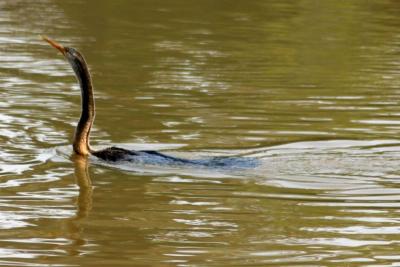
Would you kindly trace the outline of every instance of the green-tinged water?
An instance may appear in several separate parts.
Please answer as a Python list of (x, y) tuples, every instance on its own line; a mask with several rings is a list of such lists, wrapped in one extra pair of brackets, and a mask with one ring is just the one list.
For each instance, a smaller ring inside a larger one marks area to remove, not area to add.
[[(260, 1), (189, 0), (111, 1), (2, 0), (0, 6), (0, 264), (4, 266), (378, 266), (398, 266), (400, 241), (400, 2), (394, 0)], [(186, 158), (217, 156), (249, 157), (258, 160), (258, 167), (243, 169), (209, 168), (186, 166), (145, 166), (138, 164), (106, 164), (95, 159), (85, 160), (72, 156), (71, 141), (80, 110), (80, 92), (70, 67), (60, 54), (40, 39), (39, 35), (47, 35), (65, 45), (75, 47), (84, 54), (92, 72), (95, 86), (97, 115), (92, 135), (92, 146), (115, 145), (137, 149), (154, 149)]]

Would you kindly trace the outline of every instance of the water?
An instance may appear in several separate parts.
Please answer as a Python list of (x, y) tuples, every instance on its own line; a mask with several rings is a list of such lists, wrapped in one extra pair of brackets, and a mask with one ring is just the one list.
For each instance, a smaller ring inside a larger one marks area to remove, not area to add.
[[(400, 242), (400, 157), (399, 58), (400, 34), (399, 3), (388, 0), (315, 1), (180, 1), (106, 1), (2, 0), (0, 6), (0, 261), (1, 266), (367, 266), (398, 266)], [(162, 167), (104, 163), (95, 159), (85, 160), (72, 156), (70, 144), (79, 112), (80, 92), (69, 66), (59, 53), (38, 38), (42, 33), (78, 49), (85, 55), (92, 71), (96, 92), (97, 116), (91, 139), (94, 146), (115, 145), (139, 149), (154, 149), (182, 157), (237, 156), (254, 158), (261, 163), (256, 167), (238, 170), (168, 166)]]

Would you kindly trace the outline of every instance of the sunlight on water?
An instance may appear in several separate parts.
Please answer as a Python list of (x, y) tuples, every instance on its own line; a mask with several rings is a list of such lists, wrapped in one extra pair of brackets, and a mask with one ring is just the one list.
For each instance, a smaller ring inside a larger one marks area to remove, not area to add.
[[(399, 5), (394, 1), (281, 1), (277, 2), (169, 1), (132, 2), (128, 1), (5, 1), (0, 2), (0, 208), (0, 266), (11, 266), (226, 266), (397, 266), (400, 243), (399, 188), (400, 131), (398, 102), (400, 78), (399, 43)], [(75, 47), (84, 54), (93, 75), (96, 95), (97, 118), (91, 135), (93, 148), (111, 145), (140, 150), (156, 150), (176, 157), (203, 162), (218, 157), (224, 157), (223, 168), (208, 164), (199, 165), (149, 164), (142, 162), (111, 164), (92, 157), (87, 160), (72, 156), (71, 140), (79, 113), (80, 91), (69, 65), (60, 55), (40, 39), (39, 35), (48, 35), (65, 45)]]

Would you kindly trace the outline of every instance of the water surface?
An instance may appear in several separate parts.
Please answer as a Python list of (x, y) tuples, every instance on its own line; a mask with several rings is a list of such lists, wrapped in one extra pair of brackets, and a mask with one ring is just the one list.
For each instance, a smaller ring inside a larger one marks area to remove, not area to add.
[[(105, 1), (3, 0), (0, 4), (0, 202), (0, 266), (350, 266), (395, 266), (399, 260), (400, 236), (400, 191), (399, 187), (400, 131), (399, 85), (400, 81), (400, 4), (389, 0), (313, 1), (157, 1)], [(79, 112), (80, 92), (69, 66), (58, 53), (38, 38), (41, 33), (81, 51), (89, 62), (96, 90), (97, 117), (92, 134), (92, 146), (117, 145), (140, 149), (154, 149), (184, 157), (237, 156), (254, 158), (261, 163), (255, 168), (235, 170), (173, 166), (108, 165), (93, 159), (86, 161), (72, 156), (70, 144)]]

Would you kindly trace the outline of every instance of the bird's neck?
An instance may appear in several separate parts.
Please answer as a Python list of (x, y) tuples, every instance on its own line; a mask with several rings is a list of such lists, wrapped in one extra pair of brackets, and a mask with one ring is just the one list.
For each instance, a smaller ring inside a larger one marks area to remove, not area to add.
[(95, 114), (95, 105), (93, 93), (93, 87), (91, 77), (89, 71), (86, 66), (85, 62), (80, 63), (82, 64), (77, 64), (74, 68), (75, 73), (80, 85), (81, 91), (81, 103), (82, 109), (80, 118), (76, 128), (75, 134), (73, 142), (73, 148), (75, 152), (80, 155), (86, 155), (90, 154), (91, 150), (90, 145), (90, 131), (94, 120)]

